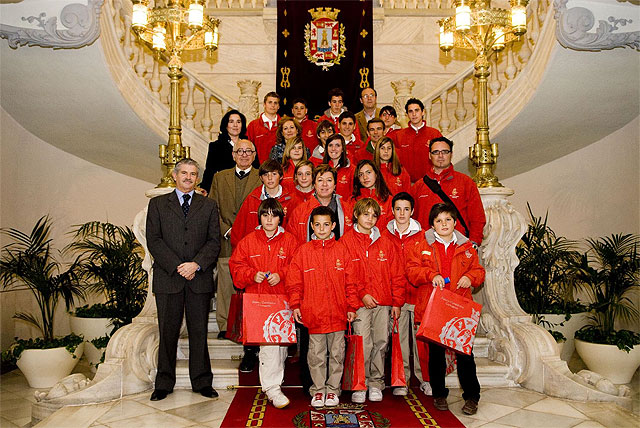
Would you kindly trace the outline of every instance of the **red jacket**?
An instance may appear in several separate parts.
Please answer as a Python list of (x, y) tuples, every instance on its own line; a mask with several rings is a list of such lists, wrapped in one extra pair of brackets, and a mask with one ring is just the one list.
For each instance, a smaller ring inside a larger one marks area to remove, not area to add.
[(402, 257), (394, 243), (387, 237), (381, 235), (378, 228), (374, 227), (370, 235), (358, 232), (355, 228), (348, 230), (340, 240), (349, 251), (357, 276), (357, 293), (360, 300), (358, 308), (363, 307), (362, 298), (368, 294), (375, 298), (380, 306), (389, 306), (400, 307), (404, 304), (406, 283), (402, 261)]
[(410, 177), (406, 169), (402, 168), (400, 175), (394, 176), (391, 172), (391, 163), (380, 164), (380, 169), (383, 177), (387, 186), (393, 195), (394, 195), (400, 192), (409, 192), (411, 187), (411, 182)]
[[(255, 230), (242, 239), (235, 248), (229, 261), (229, 266), (234, 286), (240, 289), (245, 289), (248, 293), (286, 294), (285, 282), (291, 260), (299, 245), (295, 237), (280, 227), (278, 231), (273, 237), (268, 238), (262, 229)], [(276, 273), (280, 276), (280, 282), (274, 286), (270, 285), (266, 278), (260, 285), (253, 280), (258, 271)]]
[(276, 141), (277, 122), (281, 119), (279, 114), (270, 129), (266, 127), (265, 123), (262, 119), (262, 114), (248, 124), (247, 129), (247, 138), (255, 144), (256, 148), (258, 161), (261, 163), (269, 159), (269, 154)]
[[(476, 184), (466, 175), (455, 171), (452, 165), (439, 175), (435, 175), (432, 166), (428, 172), (429, 177), (438, 180), (444, 192), (454, 203), (469, 228), (469, 238), (479, 246), (483, 239), (483, 231), (486, 221), (484, 209)], [(430, 224), (428, 220), (431, 208), (436, 204), (442, 202), (439, 196), (433, 193), (423, 180), (418, 180), (410, 190), (415, 200), (414, 218), (426, 227)], [(456, 227), (462, 234), (466, 233), (462, 223), (458, 219)]]
[(370, 139), (368, 139), (363, 143), (362, 147), (353, 154), (354, 157), (353, 160), (356, 165), (361, 160), (369, 160), (373, 161), (374, 153), (374, 148), (372, 144)]
[(356, 128), (354, 134), (355, 140), (351, 142), (346, 145), (347, 153), (348, 158), (352, 161), (352, 163), (355, 167), (360, 159), (359, 158), (361, 150), (366, 149), (366, 144), (361, 139), (356, 124)]
[(322, 334), (345, 330), (347, 321), (347, 312), (355, 312), (358, 302), (356, 295), (355, 283), (356, 279), (350, 259), (349, 253), (344, 245), (334, 239), (324, 240), (313, 240), (302, 245), (298, 249), (292, 260), (286, 282), (286, 287), (292, 309), (300, 309), (303, 323), (309, 330), (309, 334)]
[(392, 196), (389, 196), (386, 201), (382, 202), (380, 198), (377, 195), (375, 189), (370, 189), (360, 188), (360, 195), (353, 202), (352, 198), (352, 205), (355, 205), (355, 202), (360, 200), (364, 198), (371, 198), (375, 200), (380, 205), (381, 209), (381, 213), (379, 217), (377, 222), (377, 226), (383, 231), (386, 227), (388, 222), (393, 219), (392, 204)]
[[(304, 242), (308, 241), (308, 233), (310, 225), (310, 215), (313, 209), (321, 205), (316, 198), (312, 196), (305, 202), (295, 207), (291, 213), (287, 223), (286, 229), (296, 237), (300, 242)], [(352, 227), (352, 207), (350, 203), (336, 194), (338, 207), (338, 218), (340, 225), (340, 237), (344, 235), (345, 231)]]
[(301, 137), (303, 140), (310, 153), (312, 153), (315, 148), (318, 144), (318, 140), (316, 136), (316, 131), (317, 123), (312, 120), (305, 118), (300, 124), (302, 127), (302, 132)]
[(290, 194), (295, 186), (294, 177), (294, 173), (296, 165), (293, 160), (289, 159), (288, 164), (289, 164), (286, 170), (283, 167), (283, 175), (280, 184), (284, 187), (286, 187)]
[(305, 193), (300, 190), (296, 187), (293, 187), (293, 189), (289, 191), (292, 196), (293, 200), (290, 206), (294, 209), (299, 205), (307, 201), (313, 197), (314, 193), (313, 187), (309, 192)]
[(408, 173), (412, 182), (418, 181), (424, 176), (431, 165), (429, 154), (429, 141), (434, 138), (443, 136), (437, 129), (429, 127), (425, 125), (416, 132), (411, 125), (396, 132), (389, 135), (395, 142), (395, 147), (401, 163)]
[[(355, 170), (353, 163), (349, 160), (349, 165), (337, 168), (336, 193), (346, 199), (350, 199), (353, 191), (353, 181)], [(335, 168), (333, 161), (329, 161), (331, 166)]]
[[(413, 219), (409, 227), (409, 232), (401, 237), (394, 230), (395, 221), (390, 221), (382, 234), (385, 235), (395, 244), (402, 257), (402, 266), (406, 268), (406, 264), (407, 258), (410, 251), (424, 239), (424, 231), (419, 223)], [(406, 269), (405, 270), (406, 285), (405, 296), (405, 303), (415, 305), (418, 294), (418, 288), (410, 283), (406, 277)]]
[(334, 119), (326, 114), (324, 114), (318, 119), (317, 123), (319, 123), (323, 121), (324, 120), (326, 120), (334, 124), (336, 133), (339, 133), (339, 125), (338, 120), (339, 116), (335, 116), (337, 117)]
[[(415, 319), (421, 321), (433, 288), (433, 278), (441, 272), (443, 262), (435, 246), (435, 236), (432, 228), (425, 233), (423, 240), (410, 251), (407, 260), (407, 275), (410, 282), (418, 287), (418, 295), (415, 310)], [(472, 288), (457, 288), (457, 283), (462, 276), (467, 276), (471, 281), (472, 287), (477, 287), (483, 283), (485, 275), (485, 270), (479, 263), (478, 256), (470, 241), (461, 234), (457, 233), (458, 243), (449, 245), (456, 245), (451, 263), (450, 282), (445, 285), (449, 290), (472, 299)]]
[[(259, 206), (262, 201), (262, 195), (264, 186), (259, 186), (250, 193), (246, 198), (237, 214), (231, 230), (230, 242), (233, 249), (237, 246), (241, 239), (245, 237), (260, 225), (257, 214)], [(285, 227), (288, 218), (286, 213), (294, 207), (290, 207), (293, 198), (284, 186), (282, 192), (278, 200), (282, 205), (285, 212), (285, 217), (282, 226)]]

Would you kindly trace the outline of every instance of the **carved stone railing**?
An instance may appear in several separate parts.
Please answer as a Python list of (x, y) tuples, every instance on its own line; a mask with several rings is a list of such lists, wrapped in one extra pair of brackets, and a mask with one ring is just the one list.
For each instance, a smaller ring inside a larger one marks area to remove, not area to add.
[(378, 0), (373, 3), (380, 7), (387, 9), (450, 9), (454, 8), (453, 4), (455, 0)]

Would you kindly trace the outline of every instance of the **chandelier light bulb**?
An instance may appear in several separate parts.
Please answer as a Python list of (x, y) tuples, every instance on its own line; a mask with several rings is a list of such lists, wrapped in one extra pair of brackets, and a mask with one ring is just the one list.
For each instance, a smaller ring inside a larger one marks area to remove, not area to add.
[(188, 11), (188, 19), (189, 27), (198, 29), (202, 27), (203, 23), (204, 15), (204, 6), (197, 1), (199, 0), (195, 0), (190, 3)]
[(148, 8), (146, 4), (140, 2), (140, 3), (133, 3), (132, 20), (132, 26), (134, 30), (140, 30), (147, 26), (148, 22)]
[(444, 25), (440, 25), (440, 29), (439, 46), (442, 51), (447, 52), (451, 50), (454, 46), (454, 36), (453, 32), (446, 29)]
[(159, 25), (154, 28), (153, 33), (152, 41), (154, 50), (162, 51), (166, 50), (166, 30), (163, 26)]
[(492, 47), (492, 49), (496, 51), (500, 51), (504, 49), (505, 47), (505, 33), (503, 28), (501, 27), (495, 27), (493, 30), (493, 35), (494, 41)]
[(526, 5), (518, 4), (513, 4), (511, 11), (511, 20), (513, 29), (515, 34), (519, 36), (524, 34), (526, 31), (526, 24), (527, 20), (526, 13)]
[(455, 26), (457, 31), (469, 31), (471, 27), (471, 11), (470, 6), (463, 1), (460, 1), (456, 7), (455, 12)]

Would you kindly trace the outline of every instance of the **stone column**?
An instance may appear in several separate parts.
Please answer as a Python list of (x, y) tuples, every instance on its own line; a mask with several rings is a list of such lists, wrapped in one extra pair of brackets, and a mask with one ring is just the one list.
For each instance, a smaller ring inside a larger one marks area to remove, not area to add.
[(393, 105), (398, 115), (396, 120), (404, 127), (406, 127), (408, 123), (408, 119), (405, 110), (405, 105), (408, 99), (412, 98), (412, 90), (415, 85), (415, 80), (405, 79), (394, 81), (390, 83), (395, 93)]
[(259, 113), (259, 104), (257, 94), (258, 90), (261, 86), (261, 81), (245, 80), (237, 81), (237, 85), (240, 89), (241, 94), (239, 98), (238, 107), (239, 111), (245, 115), (248, 123), (249, 122), (257, 118)]

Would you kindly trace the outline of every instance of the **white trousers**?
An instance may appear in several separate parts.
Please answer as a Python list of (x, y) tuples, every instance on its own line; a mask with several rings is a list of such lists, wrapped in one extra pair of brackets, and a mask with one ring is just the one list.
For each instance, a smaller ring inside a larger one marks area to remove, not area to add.
[(378, 306), (370, 310), (364, 307), (357, 310), (357, 316), (356, 320), (353, 324), (354, 333), (363, 337), (363, 343), (365, 366), (366, 384), (368, 388), (375, 387), (383, 390), (385, 386), (384, 382), (385, 366), (385, 357), (390, 335), (390, 330), (389, 323), (391, 306)]
[(269, 397), (270, 393), (274, 393), (279, 391), (284, 377), (284, 364), (287, 357), (287, 346), (269, 345), (260, 346), (259, 355), (259, 376), (262, 389)]

